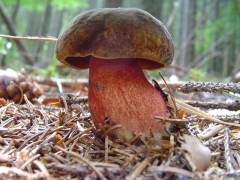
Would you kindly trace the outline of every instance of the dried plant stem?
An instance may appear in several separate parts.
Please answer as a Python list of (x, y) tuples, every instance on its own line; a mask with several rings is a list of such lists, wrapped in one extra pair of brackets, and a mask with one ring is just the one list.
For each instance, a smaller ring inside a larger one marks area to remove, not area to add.
[(225, 121), (220, 120), (217, 118), (210, 115), (205, 112), (191, 106), (185, 103), (181, 100), (175, 99), (177, 104), (178, 108), (181, 109), (187, 113), (192, 115), (196, 115), (205, 119), (206, 120), (217, 123), (225, 125), (230, 126), (240, 127), (240, 124), (228, 122), (223, 122)]
[(178, 90), (185, 93), (198, 92), (207, 92), (214, 93), (219, 92), (217, 93), (229, 92), (236, 93), (240, 94), (240, 84), (236, 83), (223, 83), (205, 82), (189, 82), (179, 87)]
[(225, 128), (224, 133), (224, 155), (226, 164), (226, 168), (228, 172), (230, 172), (234, 170), (231, 159), (232, 155), (230, 145), (229, 128)]
[(15, 36), (0, 34), (0, 37), (2, 37), (10, 39), (14, 39), (25, 40), (29, 40), (43, 42), (54, 42), (54, 44), (57, 40), (57, 38), (53, 37), (36, 37), (20, 36)]
[(240, 170), (233, 170), (235, 171), (228, 172), (224, 174), (222, 174), (226, 176), (226, 178), (230, 178), (230, 177), (234, 179), (235, 177), (236, 179), (240, 177)]
[(222, 130), (224, 127), (223, 125), (217, 125), (213, 127), (210, 127), (205, 130), (199, 134), (197, 135), (200, 139), (204, 140), (208, 140), (209, 139), (217, 134), (218, 134), (218, 132)]
[(108, 145), (109, 147), (109, 139), (107, 134), (105, 137), (105, 157), (104, 155), (105, 162), (108, 162), (108, 157), (109, 149)]
[(84, 163), (86, 164), (94, 170), (99, 177), (99, 178), (103, 180), (107, 180), (104, 176), (93, 164), (83, 157), (76, 153), (71, 151), (68, 151), (64, 149), (59, 146), (54, 146), (55, 148), (67, 154), (69, 154), (78, 158)]
[[(60, 81), (62, 86), (65, 88), (78, 89), (79, 91), (79, 87), (84, 86), (82, 85), (87, 85), (88, 81), (88, 79), (83, 79), (84, 78), (80, 79), (74, 79), (76, 80), (68, 79), (58, 79), (58, 81)], [(36, 76), (37, 77), (33, 77), (33, 80), (40, 84), (42, 84), (50, 86), (57, 87), (57, 82), (56, 78), (47, 77), (46, 79), (46, 77)]]
[(239, 101), (235, 101), (230, 103), (222, 102), (205, 102), (191, 101), (187, 101), (189, 102), (185, 102), (188, 104), (195, 107), (198, 107), (206, 109), (226, 109), (234, 111), (236, 111), (240, 110), (240, 103)]
[[(216, 118), (222, 120), (222, 121), (226, 121), (230, 122), (228, 121), (235, 122), (240, 122), (240, 114), (235, 114), (237, 115), (223, 115), (215, 116)], [(183, 119), (186, 121), (191, 122), (193, 121), (204, 120), (204, 118), (196, 116), (192, 115), (194, 116), (188, 116)]]
[[(188, 123), (198, 121), (202, 121), (207, 120), (203, 117), (200, 117), (196, 115), (189, 115), (191, 116), (187, 116), (182, 119), (167, 118), (159, 117), (161, 116), (156, 116), (155, 119), (160, 122), (167, 121), (173, 123), (186, 123), (186, 122)], [(225, 122), (240, 122), (240, 114), (236, 114), (234, 115), (226, 115), (212, 116), (214, 117)]]
[(139, 164), (138, 165), (134, 171), (133, 171), (129, 177), (127, 177), (128, 180), (132, 180), (136, 179), (137, 176), (141, 174), (144, 169), (149, 165), (149, 161), (150, 160), (146, 159), (144, 160)]

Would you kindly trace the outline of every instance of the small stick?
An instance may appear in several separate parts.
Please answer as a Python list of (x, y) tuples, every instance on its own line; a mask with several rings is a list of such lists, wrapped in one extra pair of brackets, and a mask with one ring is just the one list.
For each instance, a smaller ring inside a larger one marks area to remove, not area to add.
[(55, 148), (67, 154), (69, 154), (78, 158), (83, 162), (93, 169), (99, 177), (99, 178), (103, 180), (107, 180), (104, 176), (93, 164), (83, 157), (76, 153), (71, 151), (68, 151), (64, 149), (59, 146), (55, 146)]
[[(62, 86), (65, 88), (78, 89), (83, 86), (87, 85), (88, 81), (87, 77), (85, 80), (85, 78), (73, 80), (71, 79), (59, 79), (58, 77), (58, 81), (60, 81)], [(45, 77), (38, 76), (31, 78), (38, 83), (41, 84), (50, 86), (57, 87), (57, 82), (56, 78), (47, 77), (47, 78)]]
[(178, 122), (183, 123), (190, 121), (186, 119), (182, 119), (168, 118), (164, 118), (160, 116), (155, 116), (155, 119), (158, 121), (162, 122), (163, 121), (167, 121), (175, 123), (173, 122), (178, 123), (180, 123)]
[[(213, 117), (216, 117), (218, 119), (223, 121), (240, 122), (240, 114), (237, 114), (233, 115), (218, 115)], [(183, 119), (187, 120), (189, 122), (201, 120), (205, 120), (204, 119), (203, 117), (200, 117), (192, 115), (193, 116), (188, 116)]]
[(224, 155), (226, 164), (226, 168), (228, 172), (230, 172), (234, 171), (234, 169), (231, 160), (232, 162), (231, 157), (232, 157), (230, 145), (229, 129), (230, 128), (225, 128), (224, 133)]
[(54, 42), (54, 44), (57, 40), (57, 38), (55, 37), (38, 37), (22, 36), (15, 36), (0, 34), (0, 37), (2, 37), (10, 39), (14, 39), (25, 40), (29, 40), (43, 42)]
[(240, 84), (238, 83), (223, 83), (205, 82), (187, 82), (187, 83), (179, 87), (178, 90), (185, 93), (198, 92), (207, 92), (214, 93), (219, 92), (217, 93), (229, 92), (236, 93), (240, 94)]
[(107, 164), (108, 160), (108, 156), (109, 150), (108, 145), (109, 147), (109, 141), (108, 143), (109, 139), (107, 134), (105, 137), (105, 154), (104, 159)]
[(240, 110), (240, 103), (239, 101), (235, 101), (230, 103), (222, 102), (205, 102), (191, 101), (187, 101), (189, 102), (185, 102), (188, 104), (195, 107), (198, 107), (206, 109), (226, 109), (234, 111), (236, 111)]
[(236, 179), (240, 177), (240, 170), (236, 170), (222, 174), (227, 178), (231, 178), (229, 177), (233, 178), (237, 178)]
[(137, 178), (136, 177), (142, 173), (145, 168), (149, 165), (149, 162), (147, 158), (143, 160), (136, 168), (131, 174), (130, 176), (125, 179), (129, 180), (133, 180)]
[(207, 140), (216, 135), (220, 131), (223, 129), (224, 129), (225, 126), (221, 125), (217, 125), (213, 127), (210, 127), (206, 129), (199, 134), (197, 136), (202, 140)]

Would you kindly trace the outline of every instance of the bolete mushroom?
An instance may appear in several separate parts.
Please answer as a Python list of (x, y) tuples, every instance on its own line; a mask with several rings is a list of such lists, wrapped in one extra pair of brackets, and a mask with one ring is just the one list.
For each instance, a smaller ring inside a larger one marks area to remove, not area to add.
[(80, 69), (89, 68), (89, 106), (93, 121), (97, 127), (101, 127), (107, 118), (112, 122), (121, 126), (132, 132), (140, 133), (162, 131), (165, 126), (154, 119), (155, 116), (169, 117), (170, 113), (161, 93), (150, 84), (144, 75), (142, 69), (155, 69), (170, 64), (173, 58), (173, 46), (171, 38), (165, 26), (158, 20), (145, 11), (139, 9), (129, 8), (104, 8), (102, 9), (90, 10), (79, 15), (75, 19), (59, 38), (57, 42), (56, 51), (57, 59), (63, 63), (72, 67)]

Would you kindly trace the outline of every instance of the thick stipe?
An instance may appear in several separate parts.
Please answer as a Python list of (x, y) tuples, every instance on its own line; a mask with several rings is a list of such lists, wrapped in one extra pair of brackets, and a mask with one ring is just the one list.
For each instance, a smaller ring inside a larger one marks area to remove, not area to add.
[(164, 125), (158, 122), (153, 118), (156, 116), (169, 117), (169, 112), (167, 106), (162, 97), (159, 91), (156, 90), (147, 80), (137, 60), (127, 59), (119, 61), (117, 60), (111, 60), (97, 59), (93, 57), (91, 58), (89, 68), (89, 105), (93, 120), (97, 127), (101, 126), (106, 118), (109, 118), (112, 123), (119, 124), (131, 131), (141, 133), (150, 131), (154, 132), (163, 130)]

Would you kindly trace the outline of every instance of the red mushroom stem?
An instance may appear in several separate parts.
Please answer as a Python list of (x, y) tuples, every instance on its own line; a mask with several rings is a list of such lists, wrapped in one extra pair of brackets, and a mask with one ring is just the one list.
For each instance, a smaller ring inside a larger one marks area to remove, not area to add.
[(99, 59), (92, 57), (89, 66), (89, 107), (94, 122), (97, 127), (101, 127), (103, 125), (106, 118), (110, 118), (110, 121), (117, 124), (120, 124), (127, 129), (134, 132), (141, 133), (150, 131), (154, 132), (163, 130), (164, 125), (158, 122), (153, 118), (156, 116), (169, 117), (169, 112), (165, 102), (159, 91), (154, 88), (147, 80), (137, 60), (131, 59), (121, 59), (109, 60)]

